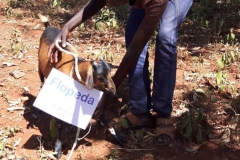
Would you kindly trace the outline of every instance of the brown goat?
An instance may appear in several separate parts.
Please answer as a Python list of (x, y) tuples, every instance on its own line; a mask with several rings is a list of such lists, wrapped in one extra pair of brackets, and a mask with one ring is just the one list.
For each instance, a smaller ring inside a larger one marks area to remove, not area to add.
[[(58, 53), (58, 63), (51, 63), (50, 59), (47, 55), (49, 47), (54, 41), (57, 36), (60, 32), (59, 28), (50, 27), (49, 23), (45, 17), (39, 14), (39, 17), (43, 23), (44, 22), (46, 28), (43, 33), (40, 39), (40, 43), (38, 53), (39, 63), (38, 70), (39, 74), (42, 84), (44, 83), (44, 78), (47, 78), (52, 68), (55, 68), (69, 76), (72, 72), (72, 78), (79, 81), (76, 75), (74, 67), (74, 56), (64, 53)], [(112, 80), (110, 73), (110, 66), (104, 60), (90, 61), (86, 61), (78, 57), (78, 65), (79, 73), (82, 79), (81, 83), (85, 84), (88, 89), (92, 89), (94, 87), (99, 90), (113, 94), (115, 94), (116, 90), (115, 86)], [(55, 143), (54, 153), (56, 151), (58, 160), (61, 156), (61, 145), (62, 147), (61, 140), (61, 131), (62, 125), (60, 120), (57, 120), (56, 126), (57, 128), (57, 140)]]

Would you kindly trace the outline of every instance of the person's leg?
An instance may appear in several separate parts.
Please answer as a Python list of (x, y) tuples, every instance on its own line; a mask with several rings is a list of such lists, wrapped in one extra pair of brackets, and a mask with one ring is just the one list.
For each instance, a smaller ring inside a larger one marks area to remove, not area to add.
[[(130, 72), (129, 75), (129, 84), (130, 100), (131, 106), (132, 104), (131, 110), (133, 114), (136, 114), (149, 113), (149, 108), (151, 104), (150, 93), (150, 84), (149, 80), (148, 63), (148, 45), (147, 43), (139, 58), (138, 62)], [(126, 32), (125, 36), (126, 42), (126, 48), (129, 46), (135, 34), (143, 19), (145, 15), (145, 11), (144, 9), (140, 9), (132, 8), (126, 26)]]
[(175, 85), (176, 77), (177, 50), (177, 46), (176, 44), (178, 37), (178, 28), (182, 21), (185, 17), (192, 3), (192, 0), (169, 0), (167, 7), (160, 21), (160, 25), (158, 34), (156, 38), (155, 62), (154, 67), (154, 74), (153, 95), (152, 100), (153, 104), (153, 108), (159, 118), (169, 118), (172, 111), (172, 101), (173, 93)]
[[(176, 43), (178, 38), (178, 28), (181, 23), (185, 17), (192, 3), (192, 0), (169, 0), (167, 7), (160, 21), (160, 25), (158, 34), (156, 38), (155, 64), (154, 65), (154, 76), (153, 93), (152, 97), (153, 109), (157, 114), (157, 118), (169, 118), (171, 114), (172, 110), (172, 101), (175, 84), (176, 78), (176, 74), (177, 52), (177, 47)], [(169, 137), (164, 136), (160, 138), (160, 142), (164, 142), (169, 141)]]

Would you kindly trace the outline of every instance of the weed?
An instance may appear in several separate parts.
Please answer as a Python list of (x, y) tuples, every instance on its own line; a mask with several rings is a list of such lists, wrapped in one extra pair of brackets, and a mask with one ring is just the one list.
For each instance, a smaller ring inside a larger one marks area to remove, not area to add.
[(22, 48), (23, 50), (23, 45), (19, 38), (17, 38), (21, 36), (21, 32), (18, 30), (14, 30), (13, 34), (11, 35), (13, 35), (12, 38), (12, 42), (10, 47), (12, 48), (10, 48), (12, 53), (14, 54), (12, 55), (16, 55)]
[(81, 23), (78, 27), (79, 32), (80, 31), (84, 31), (85, 29), (85, 27), (84, 23)]
[[(201, 0), (197, 3), (194, 3), (193, 7), (191, 7), (190, 11), (191, 15), (191, 19), (193, 20), (196, 25), (197, 28), (205, 27), (208, 28), (212, 28), (215, 33), (219, 34), (228, 30), (230, 26), (239, 26), (240, 19), (238, 11), (239, 11), (239, 0), (224, 1), (220, 0), (221, 1), (207, 0)], [(211, 13), (216, 13), (214, 14), (209, 14)], [(211, 15), (213, 16), (208, 16)]]
[(102, 58), (106, 60), (111, 60), (109, 61), (113, 62), (114, 56), (112, 52), (109, 52), (109, 50), (111, 47), (111, 40), (108, 44), (108, 47), (106, 49), (102, 49), (102, 47), (99, 52), (99, 54), (98, 52), (95, 56), (96, 59)]
[[(237, 47), (235, 46), (237, 43), (235, 39), (235, 33), (234, 35), (233, 30), (231, 27), (230, 32), (227, 36), (227, 44), (225, 46), (225, 51), (222, 55), (220, 59), (217, 59), (218, 67), (219, 67), (218, 71), (216, 75), (216, 82), (218, 86), (219, 84), (221, 92), (225, 87), (227, 82), (227, 67), (232, 63), (235, 61), (235, 55), (238, 55), (239, 57), (239, 54), (235, 48)], [(234, 86), (230, 85), (230, 86), (233, 92), (234, 90)]]
[(190, 92), (191, 99), (193, 99), (193, 101), (189, 102), (187, 105), (189, 109), (189, 113), (188, 111), (183, 118), (182, 122), (181, 129), (180, 131), (185, 141), (189, 144), (195, 143), (197, 144), (201, 144), (203, 141), (202, 124), (204, 119), (203, 114), (203, 109), (201, 108), (196, 108), (195, 103), (199, 102), (198, 101), (198, 98), (200, 98), (200, 95), (204, 93), (202, 90), (197, 90)]
[(16, 147), (18, 144), (14, 142), (11, 138), (15, 136), (16, 134), (17, 133), (22, 131), (22, 128), (18, 126), (12, 126), (14, 127), (6, 126), (2, 128), (0, 128), (0, 158), (3, 159), (4, 157), (8, 157), (10, 153), (9, 151), (13, 151), (17, 148)]
[(12, 15), (12, 8), (11, 7), (7, 7), (6, 6), (5, 11), (7, 15), (7, 18), (10, 18)]
[[(116, 29), (118, 29), (118, 23), (114, 12), (106, 7), (102, 9), (101, 10), (97, 17), (96, 18), (95, 25), (95, 29), (100, 30), (100, 29), (102, 30), (106, 30), (104, 29), (108, 30), (112, 27)], [(106, 25), (106, 27), (103, 26)]]
[(51, 0), (51, 5), (53, 8), (61, 5), (61, 0)]
[(127, 16), (129, 13), (130, 8), (128, 4), (123, 5), (118, 7), (111, 8), (111, 9), (115, 14), (118, 19), (119, 20), (124, 22), (125, 21)]

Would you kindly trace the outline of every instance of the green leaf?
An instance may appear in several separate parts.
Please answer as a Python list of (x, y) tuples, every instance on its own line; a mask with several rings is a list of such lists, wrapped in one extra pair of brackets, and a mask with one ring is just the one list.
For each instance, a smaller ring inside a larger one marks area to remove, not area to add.
[(95, 25), (95, 29), (99, 30), (99, 22), (96, 22)]
[(117, 21), (115, 20), (112, 21), (112, 26), (115, 28), (117, 24)]
[(197, 143), (200, 144), (201, 144), (203, 140), (202, 139), (202, 133), (201, 129), (198, 130), (197, 139)]
[(235, 90), (234, 85), (230, 85), (232, 90), (233, 93)]
[(187, 114), (186, 118), (185, 116), (182, 123), (184, 123), (182, 125), (182, 129), (183, 129), (188, 125), (186, 124), (190, 123), (190, 118)]
[(221, 85), (220, 88), (221, 92), (225, 87), (225, 85)]
[(188, 123), (186, 127), (185, 134), (184, 132), (184, 136), (189, 142), (191, 138), (192, 130), (191, 123)]
[(0, 142), (0, 151), (3, 150), (4, 146), (4, 142)]
[(223, 79), (223, 81), (225, 81), (227, 77), (227, 73), (225, 71), (222, 75)]
[(57, 135), (57, 129), (55, 123), (56, 125), (56, 119), (52, 119), (50, 122), (50, 133), (52, 138), (55, 138)]
[(58, 5), (58, 1), (57, 0), (53, 0), (52, 3), (52, 7), (56, 7)]
[(110, 27), (110, 22), (106, 22), (107, 26)]
[(203, 116), (203, 109), (201, 107), (198, 112), (197, 122), (200, 123), (201, 123)]
[(222, 69), (223, 67), (224, 69), (224, 65), (225, 66), (223, 61), (221, 59), (217, 59), (218, 66)]
[(139, 142), (142, 142), (143, 138), (143, 136), (144, 128), (137, 130), (136, 133), (136, 137)]
[(235, 34), (234, 33), (230, 33), (231, 39), (234, 40), (235, 38)]
[(216, 76), (217, 85), (219, 85), (221, 83), (222, 79), (222, 71), (219, 71)]
[(201, 93), (205, 95), (205, 91), (200, 88), (199, 88), (195, 90), (197, 93)]
[(235, 58), (235, 56), (234, 51), (231, 51), (230, 53), (231, 57), (231, 61), (234, 62)]
[(209, 25), (209, 21), (206, 21), (206, 26), (208, 29)]
[(128, 123), (126, 119), (127, 118), (121, 117), (119, 121), (122, 127), (127, 128), (128, 127)]

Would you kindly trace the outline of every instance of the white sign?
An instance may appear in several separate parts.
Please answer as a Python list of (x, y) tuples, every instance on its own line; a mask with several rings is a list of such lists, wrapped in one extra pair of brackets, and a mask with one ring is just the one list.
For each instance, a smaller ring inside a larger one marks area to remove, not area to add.
[(73, 79), (65, 74), (53, 68), (51, 72), (45, 82), (42, 88), (33, 105), (43, 111), (53, 116), (66, 122), (76, 126), (82, 129), (86, 129), (87, 126), (95, 110), (97, 105), (101, 98), (103, 92), (95, 89), (89, 90), (82, 84)]

